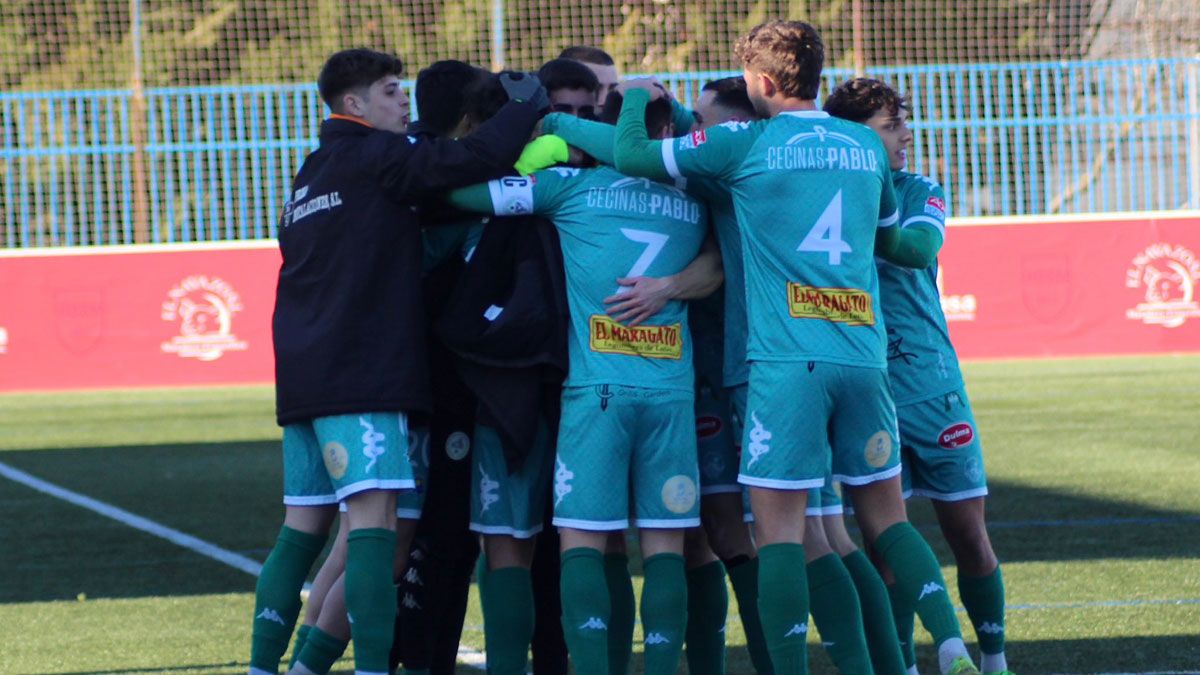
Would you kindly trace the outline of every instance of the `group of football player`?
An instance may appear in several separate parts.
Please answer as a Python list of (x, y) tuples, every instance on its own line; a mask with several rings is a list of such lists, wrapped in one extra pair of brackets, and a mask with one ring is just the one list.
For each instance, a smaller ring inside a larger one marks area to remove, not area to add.
[[(596, 47), (572, 47), (534, 73), (492, 73), (456, 60), (434, 63), (415, 78), (417, 121), (411, 123), (399, 59), (367, 48), (339, 52), (327, 59), (317, 83), (331, 113), (293, 182), (278, 232), (282, 256), (274, 318), (278, 421), (283, 428), (284, 523), (256, 587), (250, 674), (277, 673), (291, 643), (290, 673), (327, 673), (352, 642), (356, 674), (453, 672), (472, 571), (480, 589), (488, 673), (527, 673), (532, 645), (536, 672), (617, 675), (631, 670), (636, 619), (640, 614), (643, 673), (671, 675), (685, 656), (689, 673), (724, 674), (730, 585), (755, 673), (807, 673), (810, 613), (822, 646), (841, 673), (916, 674), (915, 616), (931, 635), (939, 674), (1006, 674), (1004, 582), (984, 524), (985, 478), (978, 432), (940, 305), (936, 259), (945, 237), (946, 197), (936, 181), (907, 171), (910, 99), (878, 79), (852, 78), (819, 98), (825, 52), (817, 30), (801, 21), (768, 21), (739, 38), (735, 50), (744, 75), (705, 82), (691, 110), (653, 78), (620, 79), (612, 57)], [(909, 495), (929, 497), (956, 564), (959, 597), (976, 632), (981, 664), (970, 658), (939, 562), (905, 514)], [(302, 602), (301, 591), (337, 520), (337, 535)], [(641, 596), (636, 600), (629, 551), (640, 556)], [(861, 546), (846, 527), (853, 513)]]

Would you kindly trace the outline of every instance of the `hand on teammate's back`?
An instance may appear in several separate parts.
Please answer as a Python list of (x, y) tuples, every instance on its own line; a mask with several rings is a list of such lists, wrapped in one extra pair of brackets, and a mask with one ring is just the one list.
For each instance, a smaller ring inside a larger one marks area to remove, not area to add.
[(672, 296), (672, 277), (658, 278), (640, 276), (636, 277), (617, 279), (620, 290), (615, 294), (604, 299), (607, 314), (617, 321), (632, 327), (638, 325), (653, 316), (665, 306)]
[(529, 102), (535, 105), (539, 112), (544, 112), (550, 108), (550, 100), (548, 94), (536, 75), (531, 73), (507, 72), (499, 75), (499, 80), (510, 100), (518, 102)]

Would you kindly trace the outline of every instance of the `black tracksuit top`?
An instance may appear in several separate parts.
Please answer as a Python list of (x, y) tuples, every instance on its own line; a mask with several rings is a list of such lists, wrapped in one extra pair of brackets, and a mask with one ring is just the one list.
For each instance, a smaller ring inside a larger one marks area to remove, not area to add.
[(431, 405), (426, 339), (427, 323), (421, 296), (422, 243), (417, 208), (420, 199), (454, 188), (509, 175), (539, 115), (531, 104), (511, 102), (473, 134), (460, 140), (414, 138), (373, 128), (345, 118), (330, 118), (321, 124), (318, 148), (306, 158), (295, 178), (278, 232), (282, 258), (273, 317), (277, 420), (280, 426), (317, 417), (377, 411), (429, 412)]

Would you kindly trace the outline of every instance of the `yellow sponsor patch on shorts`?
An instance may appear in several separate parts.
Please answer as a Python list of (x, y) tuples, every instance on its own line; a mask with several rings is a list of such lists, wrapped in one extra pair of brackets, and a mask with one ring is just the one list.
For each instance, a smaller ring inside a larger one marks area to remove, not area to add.
[(330, 477), (336, 480), (343, 478), (348, 470), (349, 458), (347, 449), (336, 441), (332, 441), (325, 444), (322, 450), (322, 455), (326, 469)]
[(663, 326), (642, 325), (634, 327), (625, 326), (604, 315), (591, 315), (589, 322), (589, 345), (591, 350), (596, 352), (664, 359), (680, 359), (683, 352), (682, 323)]
[(819, 319), (856, 326), (873, 326), (875, 322), (872, 297), (869, 292), (856, 289), (815, 287), (792, 282), (788, 282), (788, 292), (789, 312), (791, 317)]
[(864, 452), (864, 459), (870, 467), (878, 469), (884, 467), (888, 462), (892, 454), (893, 446), (893, 442), (891, 434), (886, 431), (880, 431), (872, 435), (865, 445)]

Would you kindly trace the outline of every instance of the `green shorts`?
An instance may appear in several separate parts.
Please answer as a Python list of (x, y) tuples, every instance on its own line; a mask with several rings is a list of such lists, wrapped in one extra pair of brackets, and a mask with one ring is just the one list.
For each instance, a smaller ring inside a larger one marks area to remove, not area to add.
[(820, 488), (825, 484), (827, 475), (844, 484), (861, 485), (889, 478), (901, 473), (895, 412), (885, 370), (818, 362), (752, 362), (739, 481), (748, 486), (793, 490)]
[[(396, 498), (396, 519), (420, 520), (428, 487), (430, 434), (429, 428), (421, 427), (410, 429), (408, 457), (413, 469), (415, 489), (399, 491)], [(340, 501), (338, 510), (343, 513), (347, 511), (346, 501)]]
[(822, 487), (810, 489), (806, 506), (806, 516), (811, 517), (842, 515), (844, 510), (840, 484), (828, 478)]
[(472, 531), (486, 535), (505, 535), (520, 539), (531, 538), (543, 530), (546, 501), (548, 497), (553, 463), (549, 433), (544, 424), (539, 425), (533, 449), (516, 472), (509, 473), (501, 440), (495, 428), (480, 425), (475, 428), (472, 464), (471, 515), (469, 527)]
[(593, 531), (610, 531), (628, 528), (631, 511), (637, 528), (683, 528), (699, 526), (699, 498), (693, 392), (614, 385), (564, 388), (554, 473), (554, 526)]
[(931, 399), (901, 407), (897, 410), (903, 460), (905, 489), (915, 495), (942, 501), (957, 501), (986, 496), (988, 492), (981, 445), (977, 427), (966, 392), (961, 390)]
[(337, 503), (356, 493), (368, 490), (415, 490), (416, 484), (413, 468), (409, 460), (410, 435), (405, 414), (398, 412), (371, 412), (318, 418), (285, 426), (283, 432), (284, 500), (285, 505), (309, 506)]

